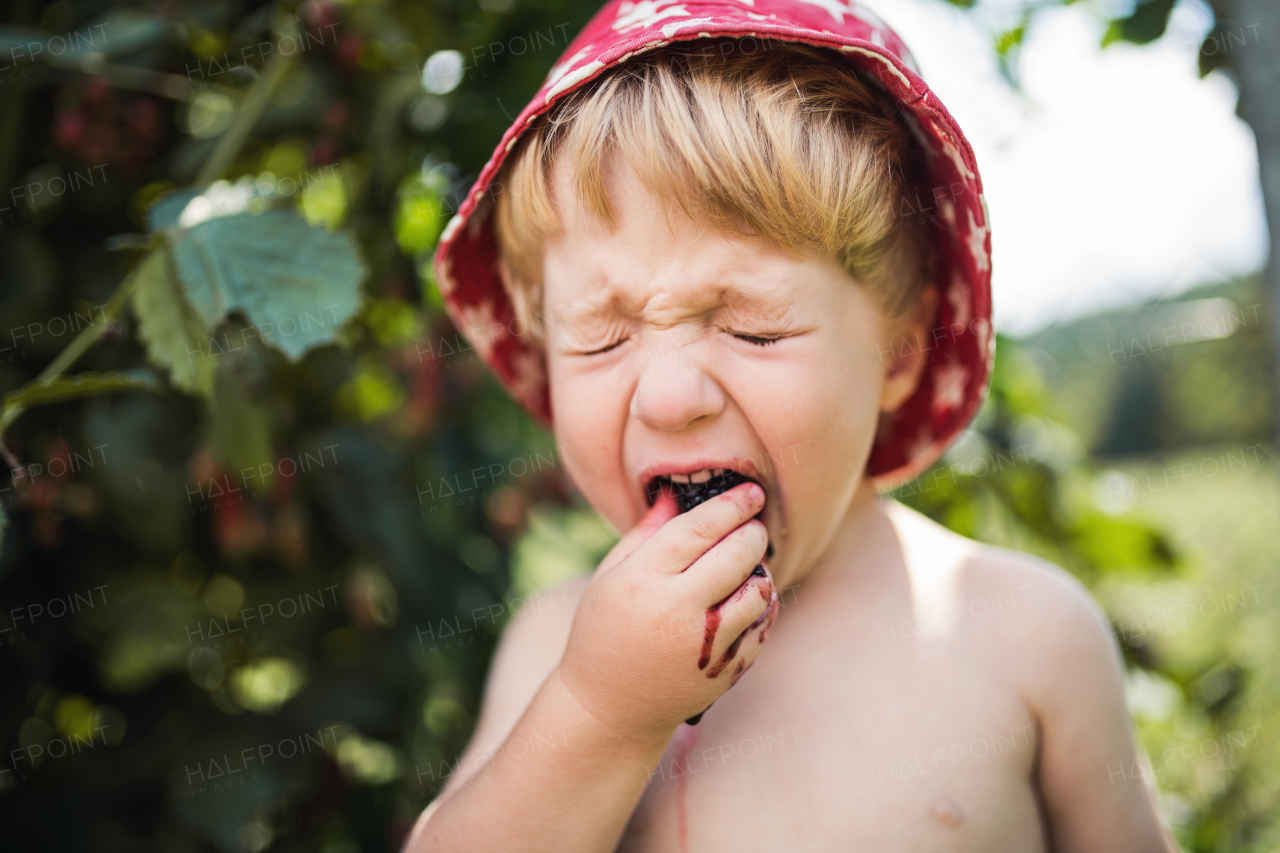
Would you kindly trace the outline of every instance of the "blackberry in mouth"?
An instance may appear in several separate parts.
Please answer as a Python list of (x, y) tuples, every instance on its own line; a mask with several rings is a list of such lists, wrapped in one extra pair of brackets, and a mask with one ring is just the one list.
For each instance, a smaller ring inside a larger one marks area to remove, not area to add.
[(663, 483), (670, 485), (680, 513), (684, 513), (712, 498), (750, 480), (746, 476), (729, 469), (723, 469), (721, 473), (714, 474), (702, 482), (691, 482), (686, 474), (684, 478), (685, 482), (665, 476), (655, 479), (650, 487), (650, 497), (656, 499), (656, 489)]
[[(710, 476), (700, 482), (694, 482), (693, 478), (705, 476), (706, 472), (699, 472), (692, 475), (665, 475), (654, 478), (647, 487), (648, 500), (651, 506), (656, 499), (664, 486), (668, 487), (675, 498), (678, 510), (682, 514), (707, 501), (743, 483), (755, 481), (736, 471), (729, 469), (712, 469)], [(767, 544), (766, 559), (773, 556), (773, 547), (771, 542)], [(758, 576), (766, 576), (762, 566), (757, 566), (753, 573)], [(755, 516), (760, 519), (763, 510)]]

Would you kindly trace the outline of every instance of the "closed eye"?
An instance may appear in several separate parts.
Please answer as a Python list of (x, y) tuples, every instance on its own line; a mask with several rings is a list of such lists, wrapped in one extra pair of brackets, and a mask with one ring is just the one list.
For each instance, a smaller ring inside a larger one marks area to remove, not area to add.
[(614, 342), (596, 350), (585, 351), (581, 354), (586, 355), (595, 355), (604, 353), (612, 350), (619, 346), (627, 340), (627, 338), (623, 337)]
[(735, 333), (731, 333), (734, 337), (757, 346), (766, 346), (777, 342), (783, 336), (769, 337)]

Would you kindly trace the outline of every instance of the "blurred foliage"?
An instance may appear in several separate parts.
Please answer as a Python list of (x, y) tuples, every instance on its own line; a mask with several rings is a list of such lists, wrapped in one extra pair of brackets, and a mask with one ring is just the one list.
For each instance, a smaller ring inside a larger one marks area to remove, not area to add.
[(990, 396), (974, 426), (935, 468), (895, 492), (894, 496), (963, 535), (985, 541), (1003, 541), (1020, 550), (1043, 556), (1091, 583), (1106, 573), (1142, 573), (1154, 576), (1176, 568), (1175, 550), (1164, 533), (1139, 521), (1110, 514), (1096, 502), (1080, 441), (1071, 430), (1045, 416), (1046, 392), (1044, 376), (1026, 350), (1005, 337), (997, 342), (997, 356)]
[(1154, 41), (1163, 35), (1166, 29), (1169, 17), (1174, 6), (1174, 0), (1138, 0), (1129, 16), (1112, 21), (1103, 37), (1103, 47), (1118, 40), (1138, 44), (1144, 44)]
[[(514, 407), (444, 316), (428, 262), (442, 228), (512, 118), (598, 4), (560, 0), (245, 4), (205, 1), (139, 6), (21, 0), (5, 6), (0, 51), (19, 60), (5, 72), (0, 110), (0, 240), (0, 388), (6, 393), (3, 438), (11, 475), (0, 486), (0, 738), (0, 814), (7, 850), (394, 850), (470, 736), (494, 639), (529, 594), (594, 566), (614, 534), (574, 496), (548, 438)], [(936, 469), (901, 491), (902, 499), (965, 534), (1042, 554), (1084, 577), (1117, 615), (1150, 588), (1179, 605), (1205, 585), (1191, 551), (1137, 511), (1119, 511), (1097, 491), (1121, 472), (1092, 464), (1077, 430), (1052, 411), (1061, 388), (1040, 347), (1003, 341), (992, 397), (975, 427)], [(1152, 750), (1195, 732), (1247, 730), (1280, 691), (1265, 682), (1256, 650), (1235, 649), (1237, 620), (1205, 620), (1170, 646), (1120, 631), (1141, 695), (1173, 695), (1144, 733)], [(1217, 851), (1272, 830), (1259, 804), (1277, 785), (1257, 749), (1225, 776), (1208, 765), (1172, 784), (1188, 849)], [(1193, 441), (1223, 440), (1223, 423), (1201, 417)], [(1219, 379), (1204, 372), (1161, 385), (1163, 394)], [(1193, 395), (1170, 410), (1202, 413)], [(1255, 543), (1231, 561), (1254, 566)], [(1175, 447), (1159, 432), (1145, 449)], [(1180, 650), (1193, 639), (1214, 656)]]
[[(1100, 313), (1045, 329), (1025, 341), (1056, 392), (1045, 403), (1050, 414), (1080, 435), (1094, 457), (1111, 458), (1226, 442), (1242, 445), (1268, 441), (1273, 432), (1272, 369), (1266, 320), (1267, 302), (1260, 275), (1201, 286), (1170, 299)], [(1212, 388), (1212, 405), (1206, 405), (1205, 393)]]
[[(540, 584), (537, 561), (513, 584), (509, 554), (533, 507), (552, 526), (595, 518), (573, 503), (550, 439), (519, 414), (445, 318), (424, 274), (439, 231), (508, 121), (591, 10), (417, 3), (169, 4), (151, 8), (63, 2), (7, 5), (0, 47), (19, 61), (5, 73), (0, 166), (9, 206), (0, 225), (0, 311), (5, 331), (0, 369), (10, 474), (0, 495), (7, 527), (1, 560), (0, 816), (7, 850), (394, 850), (466, 742), (495, 637), (510, 615), (507, 594)], [(471, 48), (466, 84), (445, 93), (425, 91), (420, 70), (434, 51)], [(538, 29), (541, 51), (498, 57), (503, 43)], [(599, 543), (574, 562), (561, 553), (560, 572), (590, 569)]]
[[(1029, 29), (1039, 14), (1053, 7), (1073, 5), (1080, 0), (1032, 0), (1001, 8), (997, 3), (988, 4), (984, 11), (996, 8), (998, 17), (1017, 22), (996, 29), (992, 35), (992, 45), (1002, 76), (1017, 88), (1020, 84), (1017, 71), (1017, 58)], [(1107, 18), (1101, 41), (1102, 48), (1117, 43), (1148, 44), (1159, 39), (1166, 33), (1176, 0), (1131, 0), (1127, 13), (1115, 18)], [(1203, 0), (1214, 16), (1214, 24), (1202, 41), (1197, 60), (1199, 73), (1202, 78), (1215, 69), (1231, 67), (1232, 50), (1245, 45), (1249, 36), (1231, 17), (1233, 0)], [(1125, 8), (1125, 4), (1097, 3), (1090, 5), (1101, 14), (1114, 14)], [(952, 5), (967, 9), (979, 6), (976, 0), (946, 0)]]

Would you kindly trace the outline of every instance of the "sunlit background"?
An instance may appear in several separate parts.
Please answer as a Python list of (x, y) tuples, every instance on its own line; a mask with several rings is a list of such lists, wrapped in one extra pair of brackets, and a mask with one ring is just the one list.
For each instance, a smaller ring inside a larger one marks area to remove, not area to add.
[[(915, 52), (924, 76), (958, 120), (972, 144), (982, 173), (995, 235), (993, 277), (998, 327), (1017, 334), (1108, 308), (1175, 296), (1197, 285), (1218, 283), (1262, 268), (1268, 247), (1255, 141), (1249, 126), (1236, 115), (1238, 92), (1228, 74), (1218, 71), (1200, 79), (1197, 58), (1215, 22), (1211, 9), (1201, 2), (1176, 3), (1165, 35), (1154, 43), (1100, 45), (1107, 25), (1097, 6), (1084, 3), (1046, 10), (1035, 18), (1009, 63), (1020, 89), (1002, 74), (990, 35), (1015, 26), (1025, 3), (989, 2), (970, 12), (927, 0), (882, 0), (873, 6)], [(1240, 30), (1253, 45), (1261, 38), (1257, 27)], [(1112, 11), (1121, 15), (1126, 4), (1113, 2)], [(1224, 38), (1222, 50), (1242, 48)]]
[[(474, 725), (487, 664), (500, 631), (552, 585), (590, 570), (616, 538), (567, 481), (550, 438), (514, 407), (444, 315), (429, 263), (441, 230), (504, 131), (597, 4), (575, 0), (114, 4), (20, 0), (0, 10), (0, 430), (7, 468), (0, 489), (0, 850), (393, 851), (454, 767)], [(1126, 697), (1148, 761), (1098, 785), (1152, 784), (1184, 850), (1260, 853), (1280, 848), (1280, 700), (1274, 366), (1266, 220), (1255, 131), (1237, 109), (1245, 59), (1280, 57), (1280, 18), (1250, 0), (868, 1), (901, 36), (975, 148), (992, 221), (998, 360), (989, 404), (939, 465), (894, 495), (964, 535), (1042, 555), (1081, 577), (1106, 610), (1126, 665)]]

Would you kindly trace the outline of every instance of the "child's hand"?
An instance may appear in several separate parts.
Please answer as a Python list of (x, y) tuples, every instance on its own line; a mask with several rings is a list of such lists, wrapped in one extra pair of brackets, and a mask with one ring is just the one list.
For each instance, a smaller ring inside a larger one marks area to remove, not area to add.
[(765, 504), (763, 489), (747, 482), (678, 516), (674, 499), (665, 491), (642, 520), (605, 558), (579, 604), (558, 673), (573, 696), (594, 718), (621, 731), (664, 739), (679, 722), (702, 712), (754, 662), (778, 608), (771, 575), (754, 573), (765, 551), (768, 537), (763, 523), (752, 518)]

